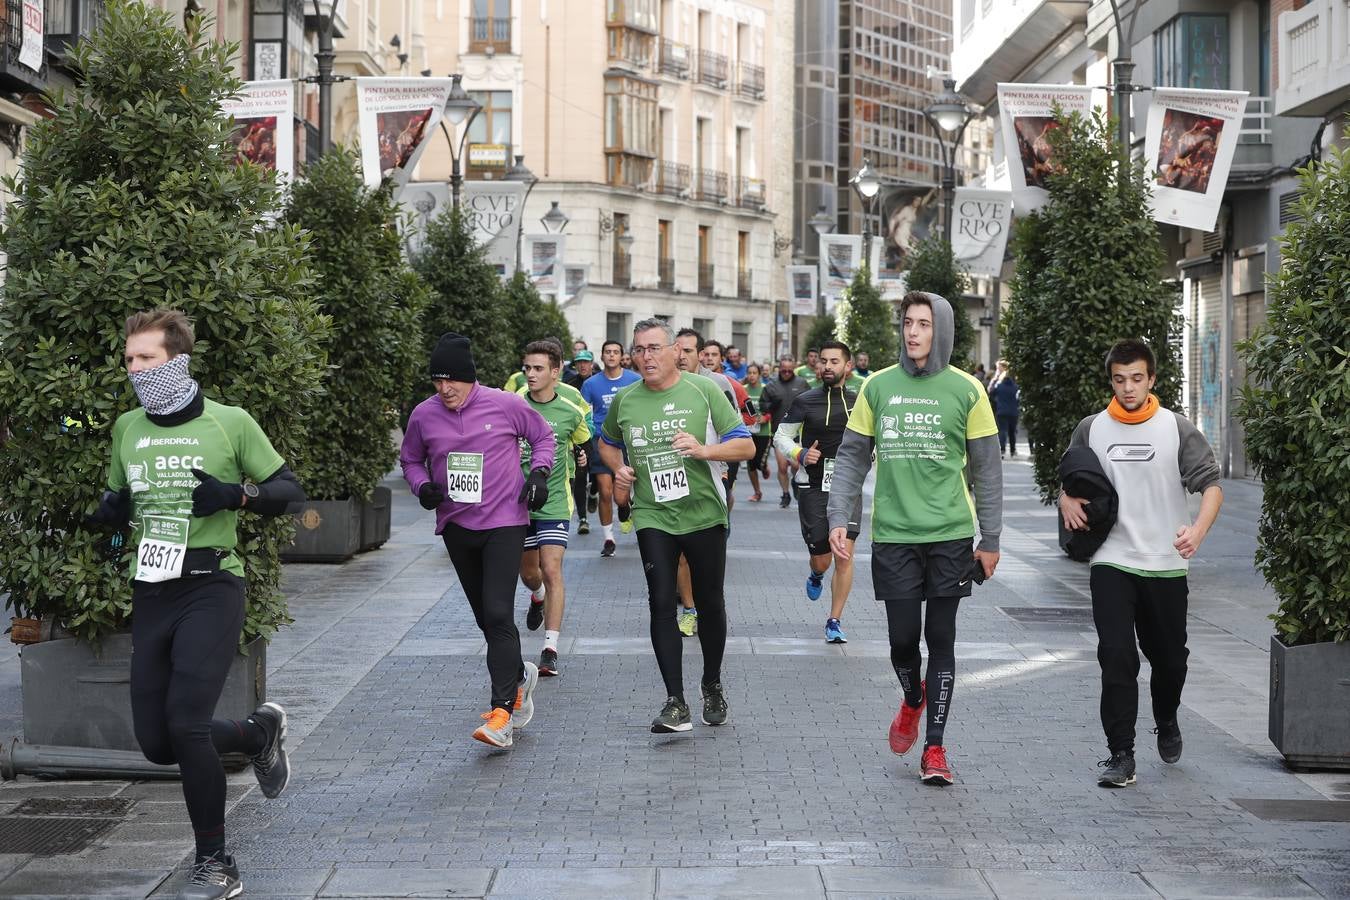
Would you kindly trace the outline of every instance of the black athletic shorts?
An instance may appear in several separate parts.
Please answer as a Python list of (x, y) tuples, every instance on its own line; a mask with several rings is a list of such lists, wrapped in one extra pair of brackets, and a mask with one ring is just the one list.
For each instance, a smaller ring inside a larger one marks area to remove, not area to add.
[(738, 475), (741, 463), (739, 460), (732, 462), (728, 462), (725, 474), (724, 479), (729, 488), (734, 483)]
[(971, 570), (974, 562), (973, 538), (917, 544), (874, 543), (872, 549), (874, 591), (877, 601), (937, 598), (958, 598), (970, 596), (972, 592)]
[(754, 434), (752, 438), (755, 448), (755, 455), (751, 461), (750, 468), (758, 470), (763, 467), (766, 459), (768, 450), (772, 443), (772, 435)]
[[(829, 528), (827, 510), (830, 494), (824, 491), (802, 486), (797, 497), (800, 523), (803, 539), (811, 555), (823, 555), (831, 552), (829, 541)], [(847, 533), (849, 539), (856, 540), (859, 534), (862, 514), (862, 499), (860, 495), (850, 515)]]

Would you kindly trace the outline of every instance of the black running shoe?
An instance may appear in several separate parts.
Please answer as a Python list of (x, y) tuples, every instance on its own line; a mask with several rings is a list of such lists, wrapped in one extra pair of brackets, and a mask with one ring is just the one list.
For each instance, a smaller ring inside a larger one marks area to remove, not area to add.
[(692, 722), (689, 708), (685, 702), (671, 695), (666, 701), (658, 717), (652, 721), (651, 733), (667, 733), (684, 732), (692, 730)]
[(780, 508), (787, 509), (791, 504), (791, 495), (785, 491), (780, 498)]
[(728, 714), (728, 707), (723, 687), (719, 681), (711, 684), (705, 684), (701, 686), (703, 702), (702, 720), (705, 725), (712, 726), (719, 726), (726, 723)]
[(613, 557), (616, 550), (616, 543), (611, 539), (605, 539), (600, 555), (606, 558)]
[(580, 519), (578, 527), (578, 535), (588, 535), (590, 532), (590, 527), (588, 521), (585, 519)]
[(220, 858), (212, 855), (196, 862), (193, 866), (187, 881), (178, 894), (178, 900), (225, 900), (239, 896), (243, 891), (243, 885), (233, 857), (229, 855)]
[(1098, 766), (1105, 769), (1098, 777), (1098, 785), (1103, 787), (1120, 788), (1136, 783), (1136, 767), (1133, 754), (1125, 751), (1117, 751), (1109, 759), (1098, 762)]
[(260, 706), (249, 718), (250, 722), (262, 728), (267, 735), (267, 740), (262, 751), (250, 760), (263, 795), (269, 799), (276, 799), (287, 786), (290, 773), (287, 753), (284, 745), (287, 719), (285, 709), (273, 702), (267, 702)]
[(594, 514), (597, 512), (598, 506), (598, 499), (597, 494), (592, 493), (588, 496), (587, 509), (589, 513)]
[(1182, 738), (1177, 720), (1173, 719), (1172, 721), (1159, 723), (1154, 732), (1157, 737), (1157, 744), (1159, 755), (1165, 763), (1174, 764), (1181, 758), (1183, 746)]
[(558, 660), (558, 654), (556, 650), (548, 648), (544, 648), (541, 653), (538, 665), (539, 675), (542, 677), (549, 677), (561, 675)]
[(528, 630), (533, 631), (537, 630), (543, 622), (544, 612), (544, 603), (541, 601), (536, 602), (532, 598), (529, 605), (525, 622)]

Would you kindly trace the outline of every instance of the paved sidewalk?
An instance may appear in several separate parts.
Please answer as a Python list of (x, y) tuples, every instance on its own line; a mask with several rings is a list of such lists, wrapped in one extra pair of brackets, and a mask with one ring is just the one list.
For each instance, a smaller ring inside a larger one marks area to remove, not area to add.
[[(794, 510), (749, 503), (743, 479), (729, 546), (728, 601), (732, 637), (723, 671), (732, 711), (728, 726), (659, 738), (646, 729), (664, 696), (648, 641), (644, 580), (633, 537), (621, 535), (616, 558), (599, 559), (600, 531), (575, 539), (567, 560), (569, 603), (562, 647), (563, 677), (541, 683), (536, 718), (505, 753), (469, 739), (488, 698), (483, 646), (430, 519), (397, 485), (394, 536), (386, 548), (337, 567), (289, 565), (285, 580), (296, 622), (269, 649), (269, 689), (290, 711), (294, 779), (281, 800), (265, 801), (247, 773), (231, 777), (229, 830), (250, 897), (488, 896), (493, 897), (1350, 897), (1350, 774), (1296, 775), (1285, 770), (1265, 736), (1269, 595), (1251, 566), (1260, 488), (1231, 482), (1223, 515), (1192, 570), (1191, 665), (1181, 721), (1187, 748), (1178, 766), (1163, 766), (1150, 743), (1145, 665), (1137, 787), (1113, 792), (1095, 787), (1096, 762), (1106, 755), (1097, 718), (1098, 682), (1085, 567), (1067, 561), (1055, 546), (1055, 513), (1036, 502), (1025, 461), (1009, 460), (1004, 555), (997, 575), (962, 606), (958, 632), (958, 677), (947, 743), (959, 783), (943, 791), (917, 781), (918, 752), (897, 759), (884, 738), (899, 695), (886, 653), (884, 613), (872, 599), (866, 534), (841, 648), (821, 639), (827, 600), (812, 604), (801, 591), (806, 567)], [(71, 856), (0, 856), (0, 896), (173, 896), (191, 845), (177, 784), (19, 782), (0, 786), (0, 816), (29, 797), (119, 797), (135, 801), (124, 821), (91, 847)], [(0, 659), (0, 728), (18, 721), (17, 666), (12, 655)], [(687, 692), (697, 695), (698, 641), (685, 643)], [(543, 634), (525, 632), (526, 653), (536, 656)]]

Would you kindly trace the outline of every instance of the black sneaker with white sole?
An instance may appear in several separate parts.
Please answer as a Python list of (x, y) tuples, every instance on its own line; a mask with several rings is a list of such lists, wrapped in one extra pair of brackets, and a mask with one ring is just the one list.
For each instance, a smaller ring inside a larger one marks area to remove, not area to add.
[(605, 558), (609, 558), (614, 556), (616, 549), (616, 542), (613, 540), (608, 538), (604, 541), (600, 555)]
[(1133, 754), (1125, 751), (1119, 751), (1112, 754), (1110, 758), (1099, 762), (1098, 766), (1105, 770), (1098, 776), (1098, 785), (1103, 787), (1120, 788), (1136, 783), (1136, 766)]
[(672, 696), (667, 698), (659, 715), (653, 721), (651, 727), (651, 733), (667, 733), (684, 732), (692, 730), (691, 714), (688, 705), (677, 697)]
[(187, 881), (177, 894), (178, 900), (225, 900), (239, 896), (243, 891), (243, 884), (233, 857), (227, 854), (223, 858), (212, 855), (199, 860), (193, 865)]
[(551, 677), (560, 675), (560, 670), (557, 651), (550, 648), (544, 648), (541, 653), (538, 666), (539, 677)]
[(529, 602), (525, 623), (528, 630), (533, 631), (537, 630), (542, 625), (544, 617), (544, 605), (543, 601), (535, 601), (532, 594), (532, 598)]
[(1183, 746), (1182, 736), (1176, 719), (1169, 722), (1160, 722), (1154, 730), (1157, 737), (1157, 746), (1160, 757), (1165, 763), (1174, 764), (1181, 758)]
[(711, 684), (703, 684), (701, 688), (703, 701), (702, 720), (705, 725), (712, 726), (719, 726), (726, 723), (728, 715), (728, 706), (723, 687), (719, 681)]
[(267, 735), (267, 741), (262, 751), (251, 759), (253, 770), (264, 796), (271, 800), (277, 798), (288, 784), (290, 772), (287, 753), (284, 745), (287, 727), (287, 714), (279, 704), (268, 702), (257, 708), (249, 718), (250, 722), (260, 726)]

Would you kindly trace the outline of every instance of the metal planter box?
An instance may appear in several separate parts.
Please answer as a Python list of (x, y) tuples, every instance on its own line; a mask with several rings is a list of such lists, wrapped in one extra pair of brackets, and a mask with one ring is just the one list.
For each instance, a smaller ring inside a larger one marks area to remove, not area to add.
[(1269, 737), (1292, 769), (1350, 769), (1350, 643), (1320, 643), (1290, 647), (1272, 636), (1270, 658)]
[(392, 490), (384, 486), (378, 486), (373, 490), (370, 500), (361, 502), (361, 531), (359, 552), (365, 552), (376, 549), (389, 540), (391, 532), (392, 510)]
[[(25, 646), (21, 652), (24, 741), (29, 744), (139, 751), (132, 722), (130, 691), (131, 634), (121, 633), (104, 638), (97, 652), (91, 644), (77, 639), (52, 640)], [(216, 717), (241, 720), (249, 716), (266, 697), (266, 641), (259, 637), (247, 646), (246, 653), (235, 656), (215, 712)]]
[(281, 552), (281, 560), (291, 562), (342, 562), (352, 557), (361, 548), (362, 530), (362, 501), (356, 498), (341, 500), (323, 501), (306, 501), (295, 510), (296, 536), (293, 544)]

